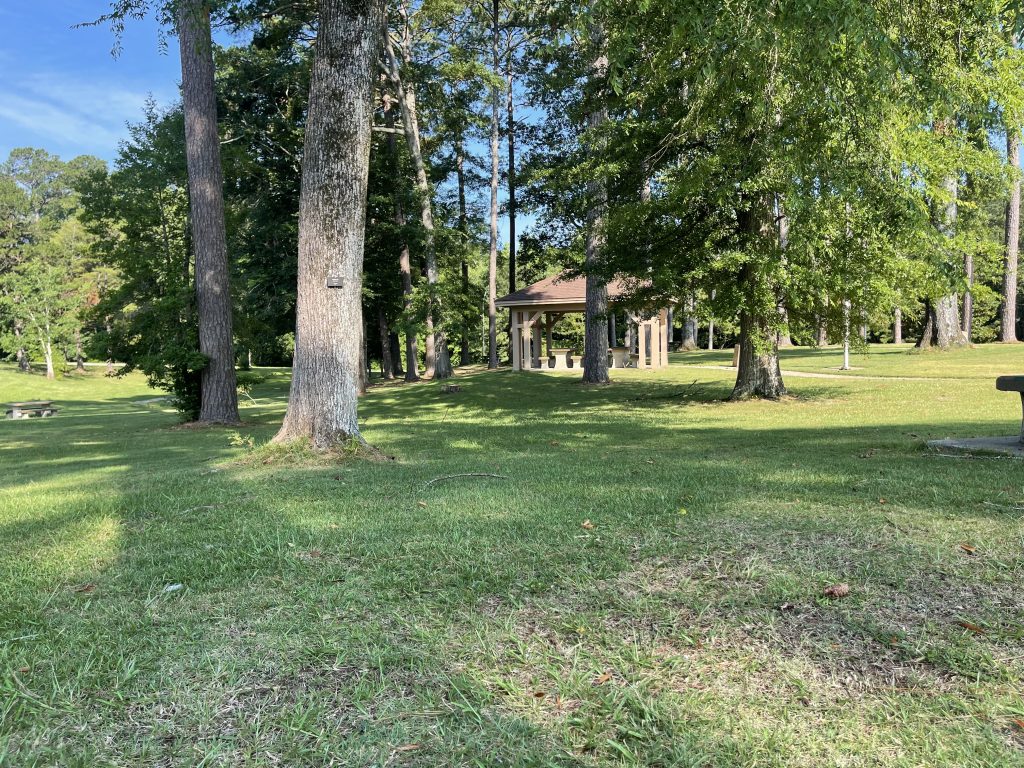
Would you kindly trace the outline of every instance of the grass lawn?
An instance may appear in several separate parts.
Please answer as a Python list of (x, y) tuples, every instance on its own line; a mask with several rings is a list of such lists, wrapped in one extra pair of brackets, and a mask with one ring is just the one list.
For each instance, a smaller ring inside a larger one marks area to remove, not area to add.
[[(721, 364), (730, 353), (675, 356), (668, 372), (622, 372), (611, 387), (586, 388), (559, 374), (469, 373), (459, 394), (443, 395), (436, 383), (377, 387), (361, 402), (366, 438), (397, 460), (314, 466), (263, 462), (248, 446), (268, 440), (283, 414), (288, 374), (272, 370), (243, 409), (243, 428), (186, 430), (138, 377), (111, 381), (97, 372), (53, 383), (0, 368), (0, 401), (52, 397), (63, 408), (56, 419), (0, 422), (0, 766), (43, 766), (1023, 766), (1024, 761), (1024, 464), (1012, 459), (943, 457), (923, 449), (928, 437), (1011, 434), (1019, 427), (1020, 400), (994, 390), (994, 375), (1024, 370), (1024, 348), (996, 346), (945, 354), (874, 348), (847, 378), (788, 378), (793, 400), (726, 404), (732, 373), (684, 363)], [(835, 350), (786, 352), (784, 369), (823, 372), (838, 362)], [(822, 590), (841, 581), (851, 585), (848, 598), (829, 600)], [(491, 473), (507, 478), (469, 477), (427, 482), (458, 473)]]
[[(990, 344), (940, 353), (918, 351), (912, 344), (895, 345), (889, 344), (851, 350), (851, 371), (841, 371), (843, 352), (841, 345), (822, 348), (794, 347), (781, 350), (780, 356), (783, 370), (828, 375), (866, 376), (870, 377), (982, 379), (991, 382), (999, 375), (1024, 371), (1024, 349), (1015, 345)], [(732, 361), (732, 349), (725, 350), (699, 351), (676, 356), (681, 361), (696, 365), (729, 366)]]

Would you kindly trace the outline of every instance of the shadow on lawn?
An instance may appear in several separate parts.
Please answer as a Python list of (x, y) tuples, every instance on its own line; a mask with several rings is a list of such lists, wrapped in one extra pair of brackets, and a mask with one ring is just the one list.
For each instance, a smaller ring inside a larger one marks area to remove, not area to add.
[[(579, 713), (523, 713), (535, 691), (501, 692), (502, 677), (545, 673), (528, 662), (478, 654), (479, 632), (509, 636), (551, 656), (550, 637), (569, 640), (566, 627), (582, 616), (601, 624), (597, 662), (637, 637), (653, 656), (662, 640), (687, 654), (676, 631), (725, 632), (735, 646), (756, 642), (833, 678), (849, 669), (829, 645), (847, 641), (861, 656), (893, 627), (866, 615), (898, 600), (923, 607), (899, 633), (904, 645), (885, 652), (901, 663), (921, 649), (915, 631), (930, 620), (951, 623), (934, 602), (921, 601), (927, 590), (958, 590), (976, 600), (983, 593), (968, 588), (977, 566), (965, 556), (937, 568), (935, 533), (925, 522), (929, 517), (1007, 520), (1007, 512), (983, 505), (1012, 480), (1014, 467), (973, 461), (971, 483), (962, 482), (965, 463), (933, 459), (919, 448), (931, 425), (907, 423), (855, 428), (719, 428), (714, 421), (664, 423), (656, 417), (689, 384), (641, 379), (588, 389), (566, 380), (492, 374), (451, 397), (429, 391), (433, 384), (383, 391), (365, 400), (370, 436), (404, 459), (392, 465), (353, 464), (326, 468), (241, 468), (216, 464), (239, 453), (223, 430), (173, 432), (166, 414), (106, 412), (75, 424), (34, 423), (18, 438), (35, 457), (19, 463), (11, 477), (54, 496), (47, 515), (17, 518), (0, 527), (10, 557), (31, 558), (76, 525), (112, 516), (117, 520), (116, 555), (100, 564), (77, 565), (57, 579), (32, 574), (31, 563), (12, 565), (16, 583), (33, 587), (0, 603), (0, 633), (38, 637), (0, 651), (11, 668), (43, 658), (54, 674), (30, 679), (33, 694), (47, 705), (92, 710), (112, 689), (129, 700), (140, 723), (169, 705), (154, 679), (178, 691), (173, 739), (155, 749), (185, 759), (198, 736), (229, 746), (240, 739), (276, 750), (302, 735), (244, 730), (261, 711), (273, 723), (307, 706), (317, 711), (305, 731), (342, 734), (377, 759), (402, 743), (422, 746), (390, 757), (408, 764), (491, 761), (514, 755), (523, 763), (588, 764), (594, 754), (613, 760), (612, 740), (647, 765), (702, 755), (705, 764), (731, 765), (754, 754), (717, 721), (703, 720), (695, 703), (618, 686), (610, 693), (578, 680)], [(943, 631), (928, 662), (944, 674), (988, 673), (983, 637), (962, 640)], [(874, 585), (823, 619), (816, 601), (823, 580), (842, 578)], [(722, 412), (729, 383), (712, 379), (698, 398), (682, 398), (688, 414)], [(126, 755), (167, 733), (167, 723), (148, 731), (126, 720), (117, 726)], [(423, 487), (434, 476), (490, 470), (510, 480)], [(197, 659), (235, 658), (237, 668), (210, 682), (196, 672)], [(971, 619), (988, 622), (1007, 610), (1001, 585)], [(119, 682), (124, 657), (152, 680), (139, 689)], [(15, 706), (14, 722), (51, 717), (29, 698)], [(832, 384), (803, 390), (823, 398), (849, 393)], [(978, 432), (978, 423), (943, 424), (942, 430)], [(584, 732), (584, 754), (572, 751), (569, 735)], [(160, 596), (169, 582), (187, 585), (181, 595)], [(354, 671), (341, 679), (323, 675), (341, 665)], [(78, 594), (70, 586), (87, 581), (97, 588)], [(98, 637), (111, 644), (94, 663)], [(245, 691), (247, 706), (224, 709)], [(957, 656), (944, 655), (942, 642), (958, 647)], [(785, 602), (799, 606), (798, 612), (777, 613)], [(272, 422), (254, 428), (268, 438)], [(75, 679), (75, 692), (56, 683)], [(911, 581), (914, 571), (937, 576)]]

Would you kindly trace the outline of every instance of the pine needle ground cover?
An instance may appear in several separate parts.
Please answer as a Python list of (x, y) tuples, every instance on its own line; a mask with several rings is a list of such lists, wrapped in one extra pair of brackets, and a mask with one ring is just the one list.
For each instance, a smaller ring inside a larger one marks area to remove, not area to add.
[[(619, 372), (611, 387), (583, 388), (572, 376), (470, 372), (460, 378), (461, 391), (445, 395), (437, 383), (375, 387), (361, 402), (365, 437), (394, 461), (288, 462), (259, 450), (281, 421), (287, 390), (287, 372), (265, 370), (237, 430), (177, 428), (174, 414), (138, 377), (115, 381), (96, 373), (55, 382), (0, 369), (0, 400), (54, 399), (62, 409), (55, 419), (0, 422), (0, 766), (370, 766), (1003, 766), (1024, 765), (1024, 466), (1016, 460), (938, 456), (923, 447), (929, 437), (1012, 434), (1019, 424), (1019, 400), (994, 390), (995, 374), (1021, 372), (1018, 349), (991, 347), (945, 355), (876, 349), (853, 360), (861, 370), (844, 378), (788, 378), (792, 400), (728, 404), (732, 373), (683, 363), (727, 364), (730, 352), (675, 357), (665, 373)], [(821, 372), (836, 363), (838, 352), (801, 350), (783, 364)], [(850, 586), (845, 598), (824, 594), (841, 583)]]

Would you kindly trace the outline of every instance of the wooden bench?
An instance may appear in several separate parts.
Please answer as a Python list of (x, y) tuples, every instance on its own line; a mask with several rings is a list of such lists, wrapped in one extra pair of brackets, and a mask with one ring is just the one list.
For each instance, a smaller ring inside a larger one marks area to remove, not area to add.
[(28, 401), (30, 402), (11, 403), (9, 408), (6, 412), (7, 419), (22, 419), (29, 418), (36, 416), (41, 418), (50, 417), (57, 413), (58, 409), (54, 408), (51, 401)]
[[(997, 378), (996, 386), (997, 390), (1007, 392), (1016, 392), (1021, 395), (1022, 407), (1022, 411), (1024, 411), (1024, 375), (1019, 375), (1015, 376), (1004, 376)], [(1024, 443), (1024, 418), (1022, 418), (1021, 437), (1021, 442)]]

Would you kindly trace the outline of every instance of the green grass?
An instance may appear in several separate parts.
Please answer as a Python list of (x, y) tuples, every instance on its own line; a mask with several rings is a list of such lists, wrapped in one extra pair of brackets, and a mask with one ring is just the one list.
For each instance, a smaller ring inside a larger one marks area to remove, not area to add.
[[(1011, 434), (1019, 423), (1019, 400), (994, 390), (993, 375), (1022, 371), (1020, 348), (995, 347), (924, 356), (873, 348), (861, 373), (913, 379), (789, 378), (795, 399), (726, 404), (732, 373), (682, 362), (722, 362), (706, 355), (676, 356), (669, 372), (622, 372), (611, 387), (587, 388), (556, 374), (474, 373), (461, 378), (462, 392), (445, 396), (434, 383), (375, 388), (361, 403), (366, 438), (396, 460), (315, 466), (262, 463), (249, 447), (270, 439), (283, 413), (287, 372), (271, 371), (244, 406), (242, 429), (183, 429), (140, 379), (110, 380), (97, 373), (53, 383), (0, 368), (0, 401), (52, 397), (63, 408), (57, 418), (0, 424), (0, 766), (440, 766), (1024, 766), (1024, 699), (1024, 466), (1013, 459), (939, 457), (922, 447), (930, 436)], [(784, 368), (820, 371), (833, 364), (835, 350), (788, 352)], [(851, 585), (850, 597), (829, 601), (822, 589), (841, 581)], [(458, 473), (491, 473), (508, 478), (471, 477), (427, 482)]]
[[(797, 347), (780, 350), (783, 370), (830, 375), (930, 378), (981, 379), (992, 381), (999, 375), (1024, 371), (1024, 348), (1018, 345), (989, 344), (937, 353), (933, 351), (920, 352), (912, 344), (896, 345), (889, 344), (851, 350), (851, 371), (841, 371), (843, 354), (841, 345), (821, 348)], [(672, 357), (677, 360), (696, 365), (731, 365), (732, 354), (730, 350), (698, 351)]]

